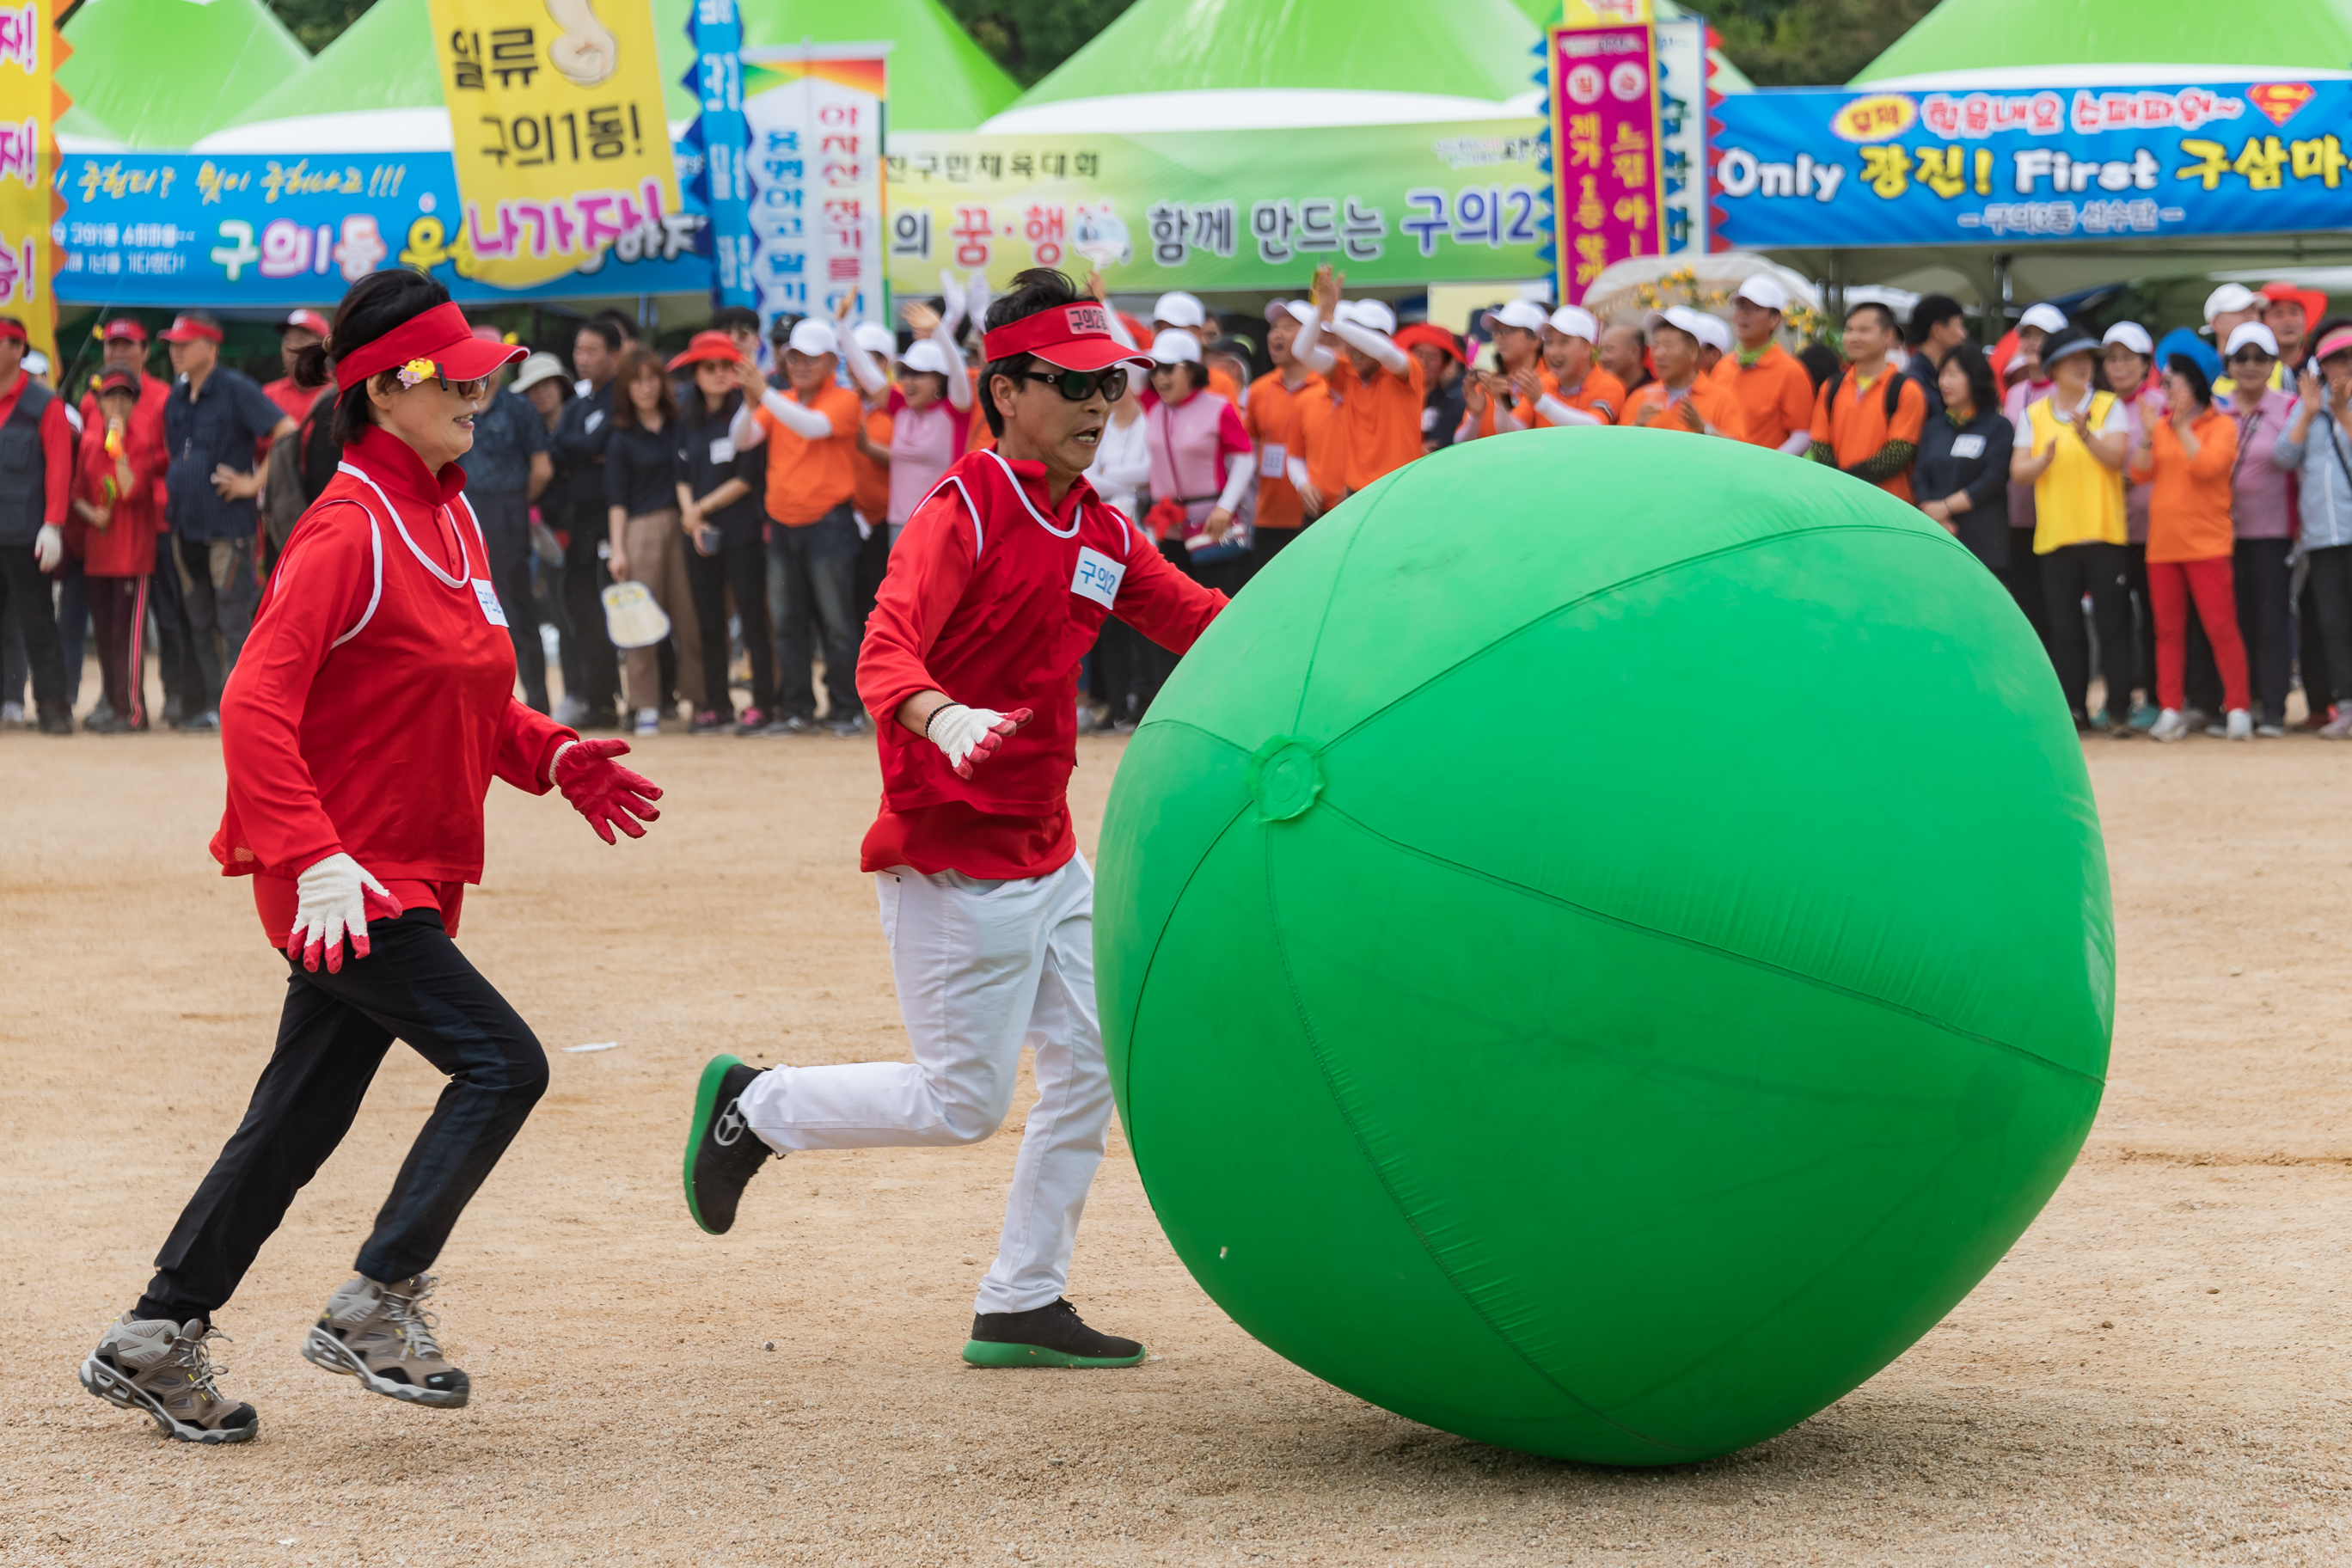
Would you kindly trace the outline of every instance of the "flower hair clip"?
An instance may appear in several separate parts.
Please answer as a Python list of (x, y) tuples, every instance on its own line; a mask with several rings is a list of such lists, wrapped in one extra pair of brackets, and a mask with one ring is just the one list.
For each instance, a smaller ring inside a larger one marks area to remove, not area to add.
[(397, 377), (403, 387), (413, 387), (425, 380), (438, 378), (438, 366), (430, 360), (419, 358), (409, 361), (399, 368)]

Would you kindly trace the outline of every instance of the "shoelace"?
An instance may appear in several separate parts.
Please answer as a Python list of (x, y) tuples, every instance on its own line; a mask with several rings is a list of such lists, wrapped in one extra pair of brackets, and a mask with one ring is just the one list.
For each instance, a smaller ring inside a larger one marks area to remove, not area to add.
[(436, 1282), (434, 1276), (416, 1276), (416, 1289), (403, 1296), (386, 1287), (382, 1295), (385, 1314), (398, 1331), (403, 1342), (402, 1358), (439, 1359), (441, 1353), (433, 1331), (437, 1326), (437, 1318), (422, 1310), (422, 1303), (432, 1293)]
[(178, 1359), (187, 1369), (189, 1388), (205, 1402), (221, 1402), (215, 1381), (228, 1369), (213, 1362), (208, 1342), (216, 1339), (227, 1342), (235, 1342), (215, 1326), (208, 1326), (205, 1333), (192, 1340), (184, 1337), (178, 1340)]

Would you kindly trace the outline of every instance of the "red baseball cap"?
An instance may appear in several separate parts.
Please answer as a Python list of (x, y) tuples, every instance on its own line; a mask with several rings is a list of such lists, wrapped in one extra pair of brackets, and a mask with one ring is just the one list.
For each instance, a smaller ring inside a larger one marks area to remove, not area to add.
[(149, 333), (143, 323), (135, 318), (114, 318), (104, 322), (99, 335), (104, 341), (125, 341), (143, 344), (149, 341)]
[(200, 339), (217, 343), (223, 341), (223, 331), (217, 324), (184, 314), (175, 317), (170, 328), (158, 335), (166, 342), (184, 342)]
[(668, 362), (667, 370), (676, 372), (698, 363), (716, 361), (741, 363), (741, 357), (729, 333), (718, 331), (705, 331), (694, 334), (686, 349)]
[(485, 377), (501, 366), (527, 358), (528, 349), (478, 337), (459, 309), (453, 301), (432, 308), (335, 361), (337, 388), (346, 391), (375, 374), (421, 363), (430, 367), (430, 373), (449, 380), (470, 381)]
[(100, 379), (97, 390), (101, 395), (117, 392), (134, 394), (139, 390), (137, 382), (130, 372), (120, 370), (112, 370), (105, 373)]
[(292, 329), (301, 329), (311, 332), (322, 340), (331, 335), (331, 326), (326, 317), (313, 310), (303, 308), (293, 311), (278, 325), (281, 332)]
[(993, 362), (1026, 353), (1066, 370), (1097, 371), (1126, 361), (1149, 370), (1153, 361), (1149, 354), (1123, 344), (1110, 331), (1110, 312), (1099, 303), (1089, 300), (1049, 308), (986, 332), (982, 342), (985, 359)]

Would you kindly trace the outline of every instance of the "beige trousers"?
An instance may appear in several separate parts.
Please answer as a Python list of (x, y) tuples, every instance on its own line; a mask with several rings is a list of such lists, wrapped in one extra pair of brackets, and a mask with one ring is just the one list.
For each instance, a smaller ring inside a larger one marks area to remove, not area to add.
[[(700, 650), (700, 628), (693, 608), (685, 560), (686, 542), (677, 509), (628, 517), (622, 534), (631, 580), (643, 584), (671, 621), (678, 693), (698, 711), (708, 706)], [(626, 698), (632, 710), (664, 707), (659, 664), (659, 644), (625, 652)]]

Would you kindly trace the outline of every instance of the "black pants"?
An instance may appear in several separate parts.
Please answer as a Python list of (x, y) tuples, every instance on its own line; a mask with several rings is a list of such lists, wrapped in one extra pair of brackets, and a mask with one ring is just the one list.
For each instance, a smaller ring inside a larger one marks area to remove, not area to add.
[(723, 538), (718, 555), (707, 557), (690, 544), (684, 559), (699, 635), (707, 706), (725, 716), (731, 709), (729, 682), (730, 642), (726, 596), (732, 592), (751, 669), (751, 707), (767, 715), (774, 706), (776, 680), (773, 641), (767, 610), (765, 547), (755, 526)]
[(872, 531), (860, 544), (855, 565), (853, 598), (855, 615), (861, 647), (865, 625), (875, 605), (880, 586), (887, 574), (891, 545), (890, 527), (886, 519), (875, 519), (872, 523)]
[[(2156, 695), (2154, 621), (2149, 592), (2145, 542), (2126, 545), (2126, 574), (2134, 629), (2134, 688), (2153, 703)], [(2116, 711), (2112, 703), (2109, 710), (2117, 717), (2128, 716)]]
[(1303, 528), (1270, 527), (1260, 523), (1254, 531), (1253, 547), (1246, 563), (1245, 582), (1298, 537)]
[(2316, 549), (2308, 552), (2308, 576), (2304, 595), (2305, 658), (2304, 663), (2304, 685), (2307, 709), (2314, 719), (2324, 718), (2330, 704), (2352, 703), (2352, 544)]
[(856, 686), (856, 661), (863, 627), (855, 604), (856, 563), (861, 543), (850, 508), (844, 503), (810, 525), (772, 527), (768, 548), (782, 568), (782, 618), (775, 631), (778, 648), (778, 709), (782, 717), (812, 720), (815, 717), (813, 665), (816, 644), (821, 640), (829, 700), (828, 721), (842, 723), (862, 711)]
[(173, 717), (173, 702), (177, 704), (177, 716), (190, 719), (205, 711), (202, 680), (196, 667), (180, 576), (173, 556), (173, 540), (167, 534), (157, 540), (157, 569), (150, 577), (149, 606), (153, 619), (160, 676), (166, 699), (165, 718)]
[(181, 539), (175, 533), (171, 541), (180, 571), (184, 613), (202, 701), (197, 712), (217, 710), (226, 681), (242, 651), (259, 603), (252, 536), (223, 540)]
[(354, 1264), (359, 1274), (382, 1282), (405, 1279), (433, 1264), (464, 1208), (506, 1150), (548, 1084), (547, 1058), (530, 1028), (453, 944), (436, 910), (414, 909), (396, 921), (370, 921), (371, 956), (346, 960), (340, 973), (308, 971), (294, 958), (275, 1051), (261, 1074), (244, 1120), (192, 1198), (157, 1258), (157, 1271), (133, 1313), (139, 1318), (205, 1318), (226, 1301), (299, 1191), (342, 1141), (391, 1040), (402, 1038), (451, 1079), (408, 1154)]
[(2282, 537), (2237, 540), (2234, 547), (2233, 579), (2241, 633), (2245, 647), (2257, 723), (2284, 726), (2292, 668), (2291, 572), (2287, 562), (2291, 542)]
[(608, 537), (607, 526), (602, 518), (574, 519), (566, 548), (563, 578), (563, 598), (573, 646), (582, 668), (582, 681), (575, 693), (585, 700), (593, 713), (601, 716), (615, 712), (618, 696), (618, 662), (607, 629), (600, 592), (611, 581), (597, 549)]
[(481, 525), (489, 555), (489, 575), (508, 622), (520, 679), (528, 705), (542, 714), (550, 710), (544, 647), (540, 633), (536, 602), (531, 590), (532, 563), (528, 500), (522, 492), (468, 492), (467, 497)]
[(2050, 615), (2042, 577), (2043, 560), (2033, 552), (2034, 528), (2011, 528), (2010, 532), (2009, 567), (1998, 574), (2047, 651), (2052, 647)]
[(2080, 601), (2086, 593), (2091, 598), (2098, 638), (2101, 673), (2107, 686), (2107, 707), (2111, 721), (2127, 718), (2132, 679), (2132, 630), (2125, 580), (2126, 547), (2098, 541), (2061, 547), (2040, 557), (2053, 661), (2069, 706), (2078, 722), (2086, 722), (2090, 652)]
[(32, 543), (0, 546), (0, 624), (20, 630), (30, 671), (32, 691), (43, 719), (70, 719), (65, 670), (50, 579), (39, 570)]

